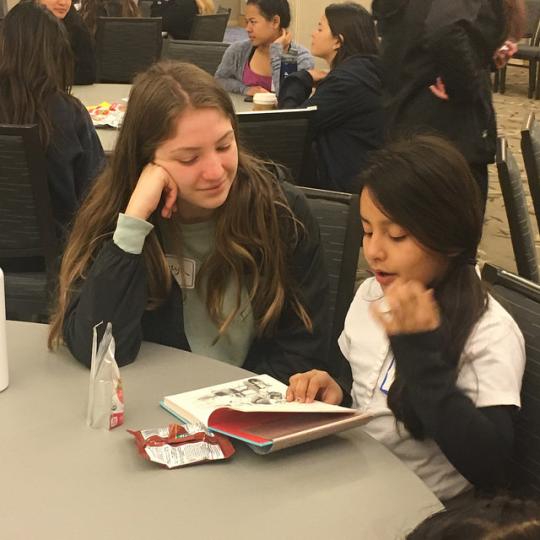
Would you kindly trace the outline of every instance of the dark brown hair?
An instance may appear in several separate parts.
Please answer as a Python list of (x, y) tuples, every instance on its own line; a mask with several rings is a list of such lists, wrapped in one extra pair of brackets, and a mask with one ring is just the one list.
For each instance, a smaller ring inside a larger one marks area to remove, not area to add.
[(288, 0), (247, 0), (247, 5), (256, 5), (259, 9), (263, 17), (269, 21), (275, 16), (280, 16), (280, 28), (289, 28), (291, 20), (290, 8)]
[(341, 41), (341, 45), (332, 62), (332, 68), (336, 67), (347, 58), (355, 54), (374, 55), (378, 54), (378, 43), (375, 25), (371, 14), (364, 8), (358, 4), (351, 2), (347, 3), (334, 3), (326, 7), (325, 14), (331, 31), (333, 36)]
[[(191, 64), (176, 62), (159, 62), (136, 77), (129, 98), (127, 110), (113, 156), (104, 172), (97, 179), (77, 215), (61, 265), (57, 308), (52, 318), (49, 345), (53, 345), (60, 340), (64, 318), (73, 288), (82, 281), (104, 241), (112, 237), (119, 213), (125, 210), (144, 167), (153, 160), (157, 148), (174, 133), (176, 122), (183, 112), (190, 109), (214, 108), (223, 113), (230, 121), (238, 141), (238, 129), (235, 111), (228, 95), (209, 74)], [(221, 336), (242, 307), (239, 293), (235, 309), (228, 313), (222, 313), (223, 296), (231, 279), (239, 292), (244, 284), (249, 294), (258, 334), (270, 334), (285, 306), (291, 307), (307, 329), (311, 330), (311, 321), (297, 296), (295, 283), (288, 271), (287, 259), (301, 232), (278, 181), (262, 162), (239, 149), (239, 163), (237, 175), (225, 203), (215, 211), (216, 227), (215, 249), (197, 275), (197, 286), (203, 282), (213, 284), (203, 291), (210, 316), (219, 326)], [(155, 229), (147, 237), (142, 254), (148, 283), (148, 309), (153, 309), (165, 300), (171, 286), (171, 275)], [(175, 220), (157, 220), (156, 225), (177, 241), (177, 255), (181, 258), (181, 240), (176, 232), (181, 225)]]
[[(448, 142), (436, 136), (428, 135), (417, 135), (410, 138), (390, 143), (387, 147), (372, 154), (370, 164), (360, 178), (364, 189), (368, 189), (381, 211), (393, 221), (402, 227), (424, 247), (448, 258), (448, 269), (440, 282), (432, 284), (441, 311), (443, 339), (443, 359), (457, 371), (465, 344), (473, 328), (487, 307), (487, 294), (476, 272), (475, 263), (477, 248), (481, 238), (483, 221), (478, 187), (465, 160), (459, 151)], [(415, 438), (422, 439), (425, 435), (422, 424), (409, 402), (404, 381), (397, 370), (395, 380), (388, 393), (388, 404), (397, 419), (402, 421)]]
[(42, 144), (46, 147), (50, 141), (53, 127), (48, 108), (51, 96), (60, 94), (68, 99), (73, 76), (73, 59), (67, 33), (63, 25), (46, 7), (30, 2), (16, 4), (6, 15), (0, 35), (0, 122), (14, 124), (37, 124)]
[(135, 0), (82, 0), (80, 13), (82, 19), (94, 37), (96, 30), (98, 17), (140, 17), (141, 15), (139, 8)]

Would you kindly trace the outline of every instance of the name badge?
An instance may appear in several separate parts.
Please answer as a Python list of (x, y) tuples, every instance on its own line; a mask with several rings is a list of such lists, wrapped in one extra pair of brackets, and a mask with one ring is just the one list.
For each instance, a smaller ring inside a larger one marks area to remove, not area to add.
[(381, 384), (380, 389), (384, 394), (388, 394), (389, 389), (394, 381), (395, 375), (395, 361), (393, 357), (392, 360), (387, 370), (383, 380)]
[(171, 272), (180, 287), (184, 289), (195, 289), (196, 261), (190, 258), (183, 258), (182, 262), (180, 265), (177, 258), (171, 255), (166, 255), (167, 262)]

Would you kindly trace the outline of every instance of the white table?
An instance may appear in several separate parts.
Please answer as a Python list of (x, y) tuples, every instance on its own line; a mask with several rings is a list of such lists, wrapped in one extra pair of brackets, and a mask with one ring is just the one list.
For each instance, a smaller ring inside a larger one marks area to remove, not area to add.
[(159, 538), (236, 539), (339, 539), (395, 540), (442, 505), (424, 484), (385, 448), (358, 428), (344, 433), (265, 456), (258, 456), (242, 443), (235, 443), (237, 453), (228, 461), (172, 470), (163, 469), (138, 457), (133, 439), (124, 428), (147, 428), (166, 425), (174, 419), (157, 405), (164, 395), (240, 378), (247, 372), (219, 362), (155, 344), (145, 343), (135, 363), (121, 369), (125, 387), (126, 425), (110, 432), (91, 429), (84, 425), (89, 373), (63, 349), (53, 354), (46, 350), (47, 325), (8, 322), (8, 346), (11, 385), (0, 395), (0, 537), (11, 540), (142, 540)]
[[(85, 106), (96, 105), (102, 102), (121, 102), (123, 98), (128, 98), (131, 87), (131, 84), (112, 84), (99, 83), (91, 85), (77, 85), (72, 87), (72, 94), (80, 100)], [(111, 128), (97, 128), (96, 130), (105, 152), (110, 153), (113, 151), (118, 134), (118, 130)], [(252, 111), (253, 104), (244, 101), (244, 96), (230, 93), (229, 95), (237, 112)]]

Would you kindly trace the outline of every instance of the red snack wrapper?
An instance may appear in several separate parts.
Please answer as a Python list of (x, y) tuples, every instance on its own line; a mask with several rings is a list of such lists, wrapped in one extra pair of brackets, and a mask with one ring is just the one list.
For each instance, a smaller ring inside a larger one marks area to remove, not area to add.
[(183, 426), (178, 424), (169, 424), (168, 428), (160, 428), (149, 430), (126, 430), (134, 436), (139, 454), (145, 459), (155, 462), (168, 468), (175, 468), (193, 464), (230, 458), (235, 452), (234, 448), (226, 437), (206, 431), (199, 425), (189, 424)]

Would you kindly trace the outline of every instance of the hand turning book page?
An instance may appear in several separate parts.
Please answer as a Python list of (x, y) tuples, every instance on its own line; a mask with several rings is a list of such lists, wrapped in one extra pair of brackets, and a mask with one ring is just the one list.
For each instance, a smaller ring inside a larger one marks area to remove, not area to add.
[(162, 407), (185, 423), (201, 423), (211, 430), (247, 442), (255, 452), (264, 454), (364, 424), (369, 420), (370, 416), (348, 408), (324, 403), (317, 401), (310, 403), (287, 402), (285, 398), (287, 386), (268, 375), (255, 375), (248, 378), (165, 397), (161, 403)]

